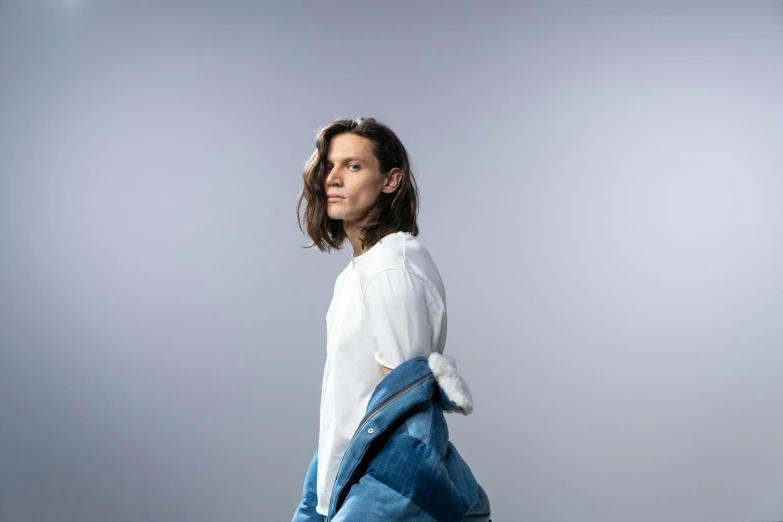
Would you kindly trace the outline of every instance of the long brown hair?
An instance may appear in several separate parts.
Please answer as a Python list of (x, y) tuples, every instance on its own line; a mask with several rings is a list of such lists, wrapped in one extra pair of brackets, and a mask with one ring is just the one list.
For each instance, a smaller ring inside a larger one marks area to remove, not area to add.
[[(304, 186), (298, 197), (297, 208), (297, 221), (301, 232), (303, 221), (312, 243), (302, 248), (316, 247), (321, 251), (339, 250), (347, 237), (340, 220), (331, 219), (326, 212), (327, 202), (325, 187), (327, 157), (332, 137), (348, 132), (373, 141), (373, 152), (379, 163), (379, 171), (384, 174), (395, 168), (399, 168), (403, 174), (397, 188), (393, 193), (382, 193), (369, 211), (366, 225), (362, 227), (362, 250), (373, 245), (387, 234), (399, 231), (409, 232), (415, 236), (419, 233), (416, 219), (418, 204), (418, 191), (405, 147), (389, 127), (369, 117), (354, 119), (338, 119), (322, 127), (317, 133), (315, 150), (306, 163), (303, 173)], [(304, 219), (299, 215), (302, 200), (306, 200)]]

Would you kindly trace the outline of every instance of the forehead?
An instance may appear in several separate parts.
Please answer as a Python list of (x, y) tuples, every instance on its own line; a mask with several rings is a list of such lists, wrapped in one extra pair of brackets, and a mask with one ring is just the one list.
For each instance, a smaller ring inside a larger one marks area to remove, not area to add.
[(338, 162), (346, 158), (351, 157), (370, 162), (374, 159), (373, 148), (373, 142), (366, 138), (353, 134), (341, 134), (332, 138), (327, 156), (330, 162)]

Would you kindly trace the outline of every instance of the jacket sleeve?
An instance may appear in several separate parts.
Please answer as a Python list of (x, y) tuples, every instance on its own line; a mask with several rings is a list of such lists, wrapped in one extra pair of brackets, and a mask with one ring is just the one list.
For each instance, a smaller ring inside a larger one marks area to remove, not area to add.
[[(476, 501), (475, 492), (469, 484), (476, 481), (467, 473), (457, 473), (458, 469), (448, 463), (458, 457), (453, 455), (442, 457), (435, 448), (404, 432), (399, 428), (400, 432), (393, 435), (384, 442), (382, 448), (369, 459), (366, 469), (358, 481), (351, 485), (331, 522), (461, 522)], [(489, 516), (468, 519), (478, 522), (488, 521)], [(482, 515), (481, 509), (477, 509), (476, 515)]]
[(317, 449), (307, 469), (302, 491), (302, 499), (293, 516), (292, 522), (323, 522), (324, 517), (316, 512), (317, 500), (316, 479), (317, 481), (317, 463), (318, 451)]
[(436, 520), (412, 501), (370, 474), (365, 474), (359, 481), (352, 486), (344, 502), (331, 522), (432, 522)]

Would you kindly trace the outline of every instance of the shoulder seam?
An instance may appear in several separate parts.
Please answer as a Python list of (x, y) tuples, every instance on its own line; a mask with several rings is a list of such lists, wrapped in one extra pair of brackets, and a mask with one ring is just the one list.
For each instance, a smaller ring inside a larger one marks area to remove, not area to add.
[(440, 302), (441, 306), (445, 308), (443, 301), (437, 290), (431, 282), (424, 278), (410, 271), (406, 268), (388, 268), (380, 271), (371, 277), (368, 281), (363, 291), (363, 301), (366, 307), (366, 293), (372, 281), (379, 275), (385, 272), (392, 271), (403, 271), (421, 281), (428, 290), (433, 293), (436, 298)]

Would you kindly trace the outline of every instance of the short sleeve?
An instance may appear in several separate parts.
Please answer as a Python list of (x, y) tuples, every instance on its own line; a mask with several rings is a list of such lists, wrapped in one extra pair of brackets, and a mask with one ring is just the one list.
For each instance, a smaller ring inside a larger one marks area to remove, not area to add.
[(432, 352), (435, 335), (434, 324), (440, 328), (440, 316), (443, 308), (434, 297), (426, 281), (404, 269), (390, 269), (377, 274), (369, 281), (364, 294), (365, 305), (368, 312), (372, 331), (376, 361), (383, 366), (393, 369), (402, 362), (416, 357), (427, 356)]

